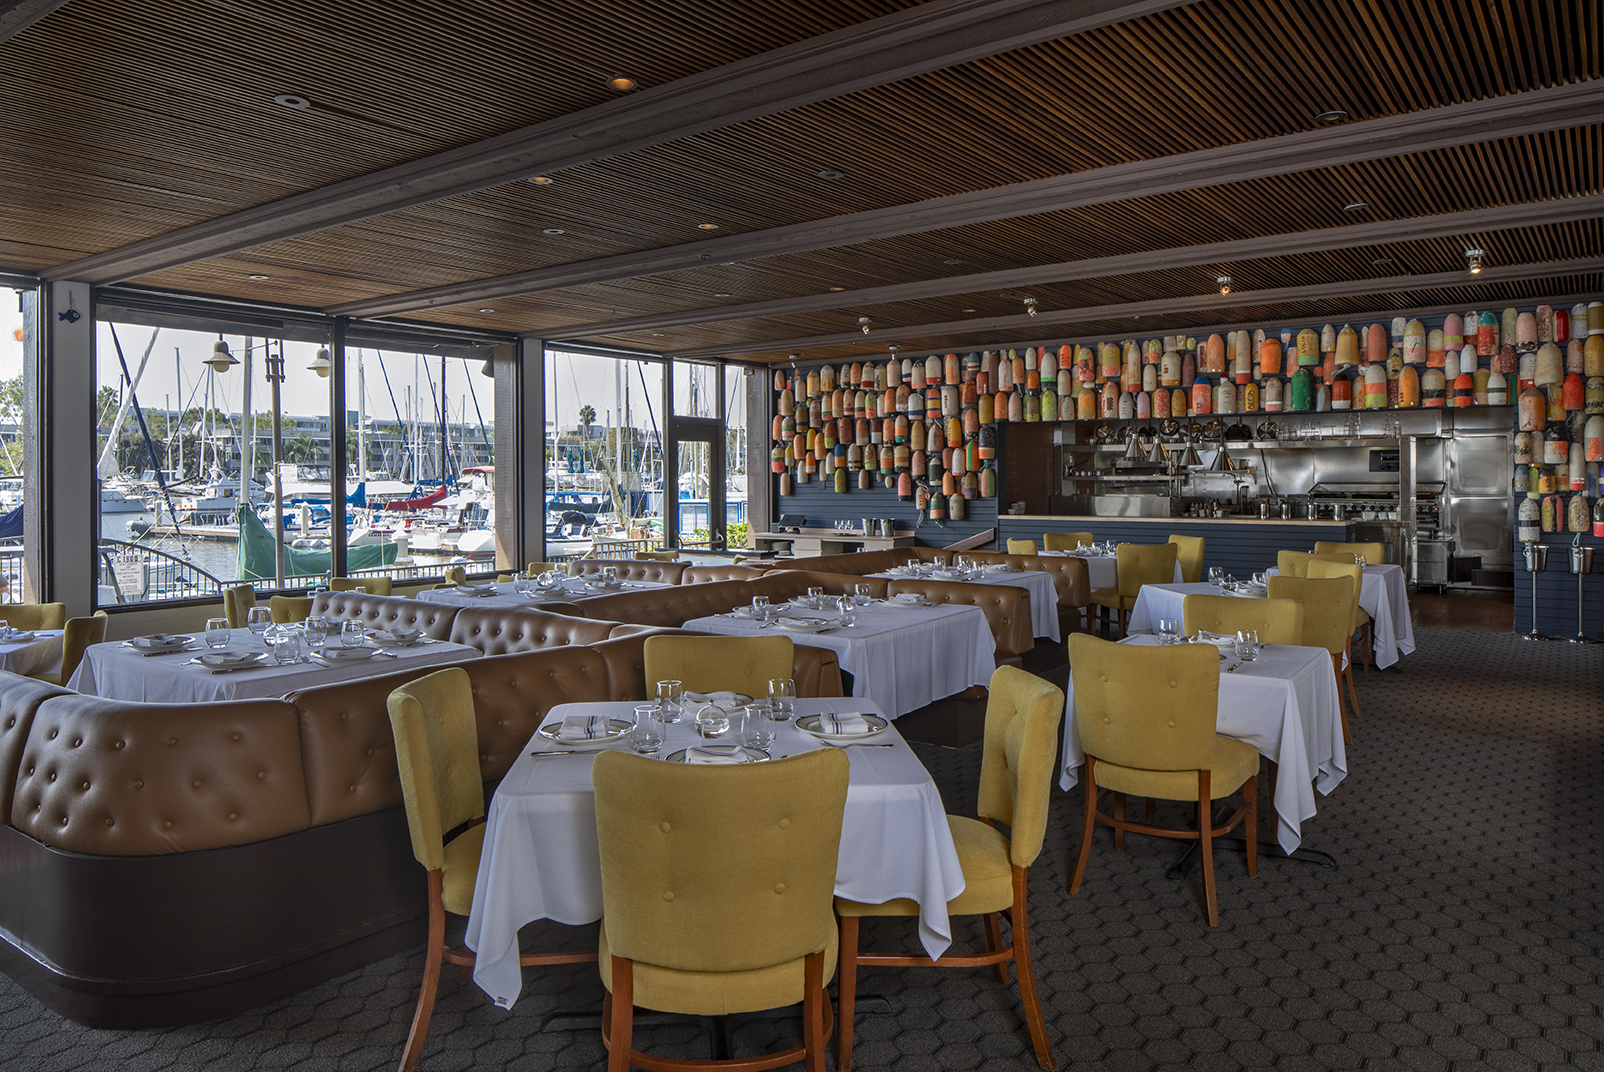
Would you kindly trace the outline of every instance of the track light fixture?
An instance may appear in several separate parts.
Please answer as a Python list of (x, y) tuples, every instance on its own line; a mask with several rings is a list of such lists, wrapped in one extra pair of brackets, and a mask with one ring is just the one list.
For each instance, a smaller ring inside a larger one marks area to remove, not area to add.
[(858, 317), (858, 322), (864, 335), (868, 335), (870, 331), (871, 318), (866, 315)]
[(1231, 294), (1232, 277), (1228, 275), (1222, 275), (1216, 278), (1220, 288), (1220, 293), (1222, 296)]
[(1031, 317), (1037, 316), (1037, 299), (1033, 297), (1025, 297), (1023, 301), (1027, 314)]
[(1481, 274), (1483, 268), (1483, 258), (1486, 254), (1482, 249), (1474, 248), (1465, 251), (1469, 273), (1473, 275)]

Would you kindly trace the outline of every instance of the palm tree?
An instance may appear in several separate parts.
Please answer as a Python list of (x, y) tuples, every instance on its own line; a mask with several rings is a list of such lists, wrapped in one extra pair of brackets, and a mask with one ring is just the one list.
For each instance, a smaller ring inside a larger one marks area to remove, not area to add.
[(589, 465), (589, 430), (596, 418), (596, 412), (592, 406), (585, 404), (580, 409), (578, 414), (582, 428), (581, 452), (587, 469)]

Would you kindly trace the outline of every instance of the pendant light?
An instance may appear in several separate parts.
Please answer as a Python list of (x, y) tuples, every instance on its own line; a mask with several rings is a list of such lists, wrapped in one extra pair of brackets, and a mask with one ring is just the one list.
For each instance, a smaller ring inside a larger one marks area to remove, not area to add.
[(205, 361), (217, 374), (225, 373), (233, 366), (239, 364), (239, 360), (232, 355), (226, 342), (221, 335), (214, 344), (212, 353)]
[(307, 366), (308, 370), (315, 372), (320, 378), (328, 378), (331, 372), (332, 364), (330, 357), (330, 351), (326, 348), (319, 348), (316, 353), (311, 363)]

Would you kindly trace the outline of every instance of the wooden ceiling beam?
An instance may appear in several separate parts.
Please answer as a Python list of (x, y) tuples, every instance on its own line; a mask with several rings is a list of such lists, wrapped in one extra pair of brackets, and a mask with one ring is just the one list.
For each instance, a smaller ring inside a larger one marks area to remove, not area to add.
[[(1527, 264), (1489, 267), (1474, 277), (1463, 269), (1444, 273), (1396, 276), (1249, 291), (1233, 291), (1228, 295), (1211, 293), (1061, 310), (1042, 310), (1034, 317), (1022, 314), (871, 330), (867, 336), (858, 331), (665, 352), (667, 357), (683, 359), (712, 359), (772, 352), (790, 352), (816, 347), (866, 343), (875, 345), (938, 334), (984, 332), (1127, 317), (1296, 302), (1454, 287), (1493, 285), (1532, 279), (1604, 272), (1604, 256)], [(1142, 333), (1150, 335), (1160, 330), (1145, 325)]]
[(0, 0), (0, 43), (4, 43), (38, 21), (42, 20), (66, 4), (69, 0)]
[(1596, 123), (1604, 107), (1604, 80), (1593, 80), (1230, 145), (714, 239), (616, 255), (344, 304), (327, 310), (332, 314), (359, 317), (393, 315), (669, 272), (862, 243), (894, 237), (1337, 166)]
[(933, 0), (916, 6), (638, 92), (552, 120), (130, 244), (47, 270), (47, 277), (107, 284), (167, 269), (662, 144), (994, 55), (1183, 6), (1193, 0)]
[(1149, 251), (870, 288), (616, 320), (534, 332), (530, 336), (562, 341), (779, 316), (1098, 278), (1220, 262), (1252, 260), (1570, 222), (1604, 216), (1604, 194), (1591, 195), (1398, 220), (1375, 221), (1364, 224)]

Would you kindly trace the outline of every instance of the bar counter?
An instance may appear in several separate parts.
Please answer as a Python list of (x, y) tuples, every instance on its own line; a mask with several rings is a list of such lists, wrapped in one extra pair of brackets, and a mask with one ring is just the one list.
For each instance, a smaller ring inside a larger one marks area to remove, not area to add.
[(1091, 532), (1095, 539), (1139, 543), (1163, 543), (1172, 534), (1204, 537), (1204, 567), (1218, 566), (1239, 577), (1276, 566), (1276, 553), (1283, 549), (1311, 551), (1315, 541), (1352, 542), (1355, 521), (1310, 520), (1246, 517), (1200, 518), (1192, 517), (1116, 517), (1024, 514), (997, 517), (997, 548), (1005, 548), (1007, 539), (1032, 539), (1040, 546), (1045, 532)]

